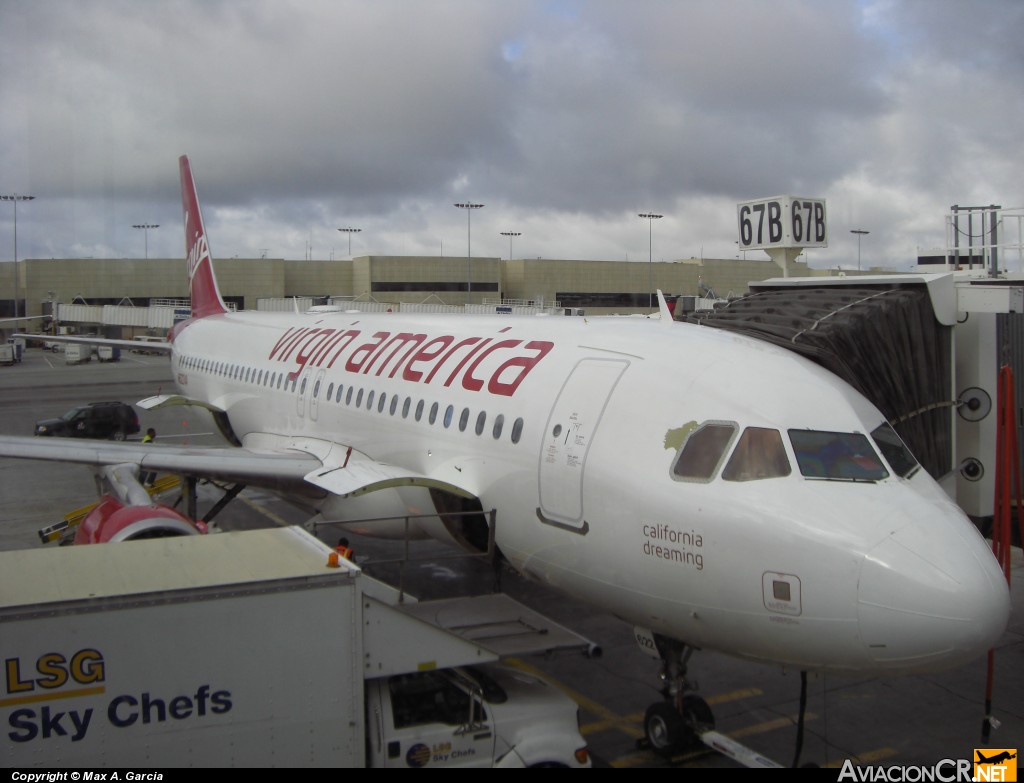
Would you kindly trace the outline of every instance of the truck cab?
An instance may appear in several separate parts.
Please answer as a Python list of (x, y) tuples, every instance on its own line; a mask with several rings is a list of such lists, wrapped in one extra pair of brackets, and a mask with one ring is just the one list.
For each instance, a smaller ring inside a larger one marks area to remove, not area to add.
[(535, 766), (577, 768), (591, 766), (585, 742), (578, 730), (578, 707), (551, 684), (520, 669), (508, 665), (492, 664), (402, 674), (366, 682), (368, 767), (531, 767)]

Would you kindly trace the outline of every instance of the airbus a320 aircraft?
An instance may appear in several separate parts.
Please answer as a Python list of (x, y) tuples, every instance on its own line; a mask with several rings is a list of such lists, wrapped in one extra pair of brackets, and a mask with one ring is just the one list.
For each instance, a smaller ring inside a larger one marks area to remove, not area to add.
[[(854, 673), (906, 673), (956, 666), (989, 650), (1007, 626), (1010, 595), (995, 560), (974, 526), (918, 464), (878, 410), (843, 381), (794, 354), (758, 341), (703, 327), (650, 319), (311, 313), (228, 312), (218, 290), (189, 161), (180, 161), (192, 317), (172, 329), (169, 348), (179, 394), (142, 401), (143, 408), (185, 403), (209, 409), (234, 449), (196, 449), (24, 438), (0, 439), (3, 455), (109, 465), (122, 463), (285, 490), (327, 521), (350, 521), (430, 512), (415, 522), (419, 533), (477, 550), (487, 543), (484, 515), (454, 516), (454, 511), (496, 510), (495, 540), (502, 556), (520, 573), (609, 610), (635, 626), (637, 641), (664, 660), (667, 700), (648, 709), (647, 730), (663, 747), (677, 737), (684, 721), (710, 721), (708, 706), (686, 692), (685, 662), (694, 647), (802, 669)], [(146, 531), (192, 532), (193, 522), (131, 488), (99, 505), (78, 533), (80, 541), (118, 540)], [(401, 536), (403, 523), (353, 523), (360, 534)]]

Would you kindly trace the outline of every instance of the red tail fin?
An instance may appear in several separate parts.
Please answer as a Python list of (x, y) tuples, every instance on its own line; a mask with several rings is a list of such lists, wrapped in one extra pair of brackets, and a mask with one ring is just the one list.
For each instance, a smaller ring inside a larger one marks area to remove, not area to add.
[(188, 273), (190, 288), (193, 319), (227, 312), (227, 308), (220, 294), (214, 274), (204, 225), (194, 182), (187, 155), (179, 158)]

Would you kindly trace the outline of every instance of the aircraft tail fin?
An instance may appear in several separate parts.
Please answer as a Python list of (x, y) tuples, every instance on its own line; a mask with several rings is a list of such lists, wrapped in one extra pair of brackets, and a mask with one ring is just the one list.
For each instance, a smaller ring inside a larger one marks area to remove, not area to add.
[(227, 312), (227, 308), (219, 291), (213, 269), (206, 233), (188, 157), (184, 155), (179, 158), (188, 273), (191, 297), (192, 318), (199, 318)]

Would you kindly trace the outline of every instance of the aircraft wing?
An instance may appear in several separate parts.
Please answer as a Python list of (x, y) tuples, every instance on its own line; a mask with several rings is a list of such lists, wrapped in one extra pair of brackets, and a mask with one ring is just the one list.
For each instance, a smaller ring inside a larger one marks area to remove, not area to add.
[(465, 497), (472, 497), (464, 489), (397, 466), (380, 463), (352, 451), (342, 451), (338, 458), (326, 456), (322, 459), (309, 451), (298, 448), (256, 449), (241, 447), (191, 447), (160, 444), (120, 443), (109, 441), (68, 438), (0, 436), (0, 456), (5, 457), (100, 466), (137, 463), (141, 470), (171, 472), (208, 479), (236, 482), (277, 489), (315, 488), (345, 497), (356, 496), (387, 488), (402, 486), (422, 486), (443, 489)]
[(136, 340), (127, 340), (107, 338), (100, 336), (83, 337), (79, 336), (55, 335), (47, 335), (20, 333), (12, 336), (29, 340), (62, 343), (76, 343), (90, 345), (98, 345), (113, 346), (131, 350), (144, 350), (156, 353), (171, 353), (172, 345), (168, 342), (144, 342)]
[(323, 465), (316, 457), (297, 451), (263, 452), (241, 448), (197, 447), (133, 443), (68, 438), (0, 436), (0, 456), (25, 459), (95, 465), (137, 464), (145, 470), (171, 472), (211, 479), (243, 482), (269, 486), (302, 482), (307, 474)]

